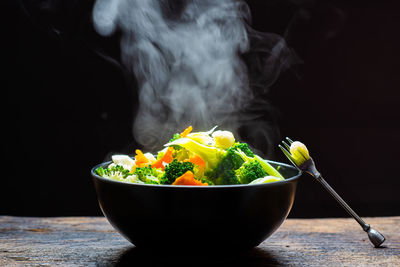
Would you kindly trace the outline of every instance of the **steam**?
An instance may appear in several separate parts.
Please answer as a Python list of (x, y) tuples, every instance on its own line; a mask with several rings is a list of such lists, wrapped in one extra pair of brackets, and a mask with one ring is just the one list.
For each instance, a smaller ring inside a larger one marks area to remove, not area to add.
[[(256, 103), (257, 92), (251, 89), (247, 68), (242, 56), (248, 54), (251, 61), (255, 54), (251, 52), (251, 47), (263, 55), (254, 58), (254, 63), (260, 67), (258, 71), (264, 77), (261, 81), (268, 86), (274, 81), (279, 73), (289, 62), (281, 55), (288, 51), (282, 38), (272, 34), (267, 35), (255, 34), (245, 23), (250, 20), (249, 9), (243, 1), (229, 0), (163, 0), (97, 0), (93, 12), (93, 19), (96, 30), (106, 37), (117, 30), (121, 30), (121, 57), (124, 64), (135, 76), (139, 87), (139, 105), (134, 127), (134, 136), (146, 149), (153, 150), (169, 139), (173, 133), (189, 125), (193, 125), (195, 130), (207, 130), (216, 125), (235, 131), (244, 123), (249, 124), (249, 118), (244, 111)], [(267, 135), (271, 127), (254, 127), (264, 135)]]

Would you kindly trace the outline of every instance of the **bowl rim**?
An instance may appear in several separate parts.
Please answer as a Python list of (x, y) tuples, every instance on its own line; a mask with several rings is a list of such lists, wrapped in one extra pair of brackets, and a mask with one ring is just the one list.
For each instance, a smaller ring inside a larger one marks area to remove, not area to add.
[[(276, 164), (296, 170), (297, 174), (289, 178), (285, 178), (284, 180), (277, 181), (269, 183), (259, 184), (249, 184), (227, 185), (200, 186), (178, 185), (152, 184), (140, 184), (128, 182), (120, 181), (102, 177), (95, 173), (95, 171), (98, 167), (102, 167), (108, 165), (112, 163), (112, 161), (108, 161), (95, 165), (91, 170), (91, 176), (94, 178), (104, 182), (120, 184), (124, 184), (128, 186), (150, 187), (165, 188), (196, 188), (196, 190), (201, 190), (206, 188), (230, 188), (251, 187), (255, 187), (276, 186), (294, 181), (300, 178), (302, 174), (302, 171), (295, 167), (291, 165), (285, 163), (274, 161), (268, 160), (264, 160), (269, 163)], [(211, 190), (217, 190), (213, 189)]]

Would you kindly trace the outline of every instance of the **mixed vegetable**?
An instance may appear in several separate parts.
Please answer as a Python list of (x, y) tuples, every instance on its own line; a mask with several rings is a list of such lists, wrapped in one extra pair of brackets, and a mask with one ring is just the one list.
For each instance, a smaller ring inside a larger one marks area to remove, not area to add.
[(137, 150), (134, 158), (124, 155), (112, 155), (112, 163), (106, 168), (100, 167), (95, 170), (97, 174), (103, 177), (115, 180), (141, 184), (191, 185), (198, 186), (252, 184), (268, 183), (284, 179), (278, 170), (253, 152), (246, 143), (236, 142), (232, 132), (215, 130), (216, 126), (208, 132), (192, 132), (192, 127), (190, 126), (181, 133), (174, 134), (173, 138), (166, 144), (164, 149), (158, 152), (157, 156)]

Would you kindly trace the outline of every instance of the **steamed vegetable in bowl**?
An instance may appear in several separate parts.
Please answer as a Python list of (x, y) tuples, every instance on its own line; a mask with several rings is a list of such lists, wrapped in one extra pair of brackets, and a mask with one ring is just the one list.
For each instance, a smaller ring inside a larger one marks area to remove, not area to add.
[(96, 174), (105, 178), (121, 181), (140, 184), (190, 185), (195, 186), (227, 185), (244, 184), (258, 184), (279, 181), (284, 179), (277, 169), (252, 151), (246, 143), (236, 142), (232, 132), (215, 130), (216, 126), (208, 132), (192, 132), (191, 125), (181, 133), (175, 135), (156, 156), (150, 153), (144, 153), (137, 149), (134, 159), (126, 155), (112, 155), (112, 163), (105, 168), (100, 167), (95, 170)]

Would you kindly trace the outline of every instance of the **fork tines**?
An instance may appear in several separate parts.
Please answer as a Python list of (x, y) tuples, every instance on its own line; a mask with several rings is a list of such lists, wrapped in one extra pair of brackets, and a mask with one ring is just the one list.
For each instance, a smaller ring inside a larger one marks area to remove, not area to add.
[(290, 143), (288, 144), (292, 144), (294, 141), (293, 141), (288, 137), (286, 137), (286, 140)]

